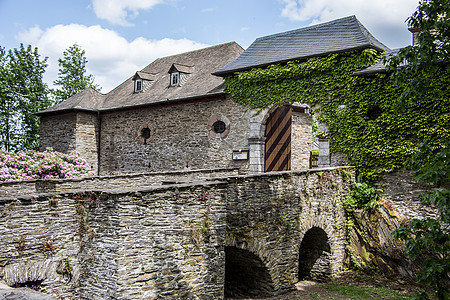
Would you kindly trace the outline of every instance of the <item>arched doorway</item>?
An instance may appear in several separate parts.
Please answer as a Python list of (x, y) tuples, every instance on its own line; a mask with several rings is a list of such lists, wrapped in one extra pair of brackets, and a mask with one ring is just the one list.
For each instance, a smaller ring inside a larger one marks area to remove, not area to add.
[(242, 299), (252, 297), (267, 297), (273, 295), (274, 289), (273, 283), (270, 275), (266, 267), (259, 257), (249, 251), (233, 247), (225, 247), (225, 298), (231, 297), (235, 299)]
[(317, 280), (319, 281), (328, 279), (331, 275), (331, 268), (330, 263), (331, 253), (327, 235), (325, 231), (318, 227), (313, 227), (306, 232), (301, 243), (299, 251), (299, 263), (298, 276), (299, 280), (308, 279)]
[(292, 106), (286, 105), (276, 109), (276, 110), (272, 112), (266, 122), (265, 135), (266, 140), (265, 143), (265, 172), (291, 170), (291, 138), (292, 116)]

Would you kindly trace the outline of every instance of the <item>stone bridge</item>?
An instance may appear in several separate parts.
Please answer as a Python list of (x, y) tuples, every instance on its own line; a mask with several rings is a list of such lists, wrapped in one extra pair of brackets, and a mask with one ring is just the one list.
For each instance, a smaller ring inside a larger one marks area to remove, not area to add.
[[(38, 287), (41, 291), (59, 298), (106, 299), (214, 299), (269, 296), (289, 291), (300, 278), (322, 279), (333, 275), (343, 266), (345, 247), (345, 213), (341, 201), (345, 196), (354, 179), (354, 169), (343, 167), (242, 176), (225, 174), (214, 174), (208, 178), (200, 178), (201, 173), (188, 176), (165, 176), (165, 185), (139, 182), (150, 175), (72, 181), (67, 188), (67, 181), (21, 183), (29, 187), (34, 184), (37, 188), (26, 195), (18, 195), (20, 183), (2, 184), (3, 195), (0, 199), (0, 276), (9, 285)], [(13, 186), (17, 193), (10, 191)]]

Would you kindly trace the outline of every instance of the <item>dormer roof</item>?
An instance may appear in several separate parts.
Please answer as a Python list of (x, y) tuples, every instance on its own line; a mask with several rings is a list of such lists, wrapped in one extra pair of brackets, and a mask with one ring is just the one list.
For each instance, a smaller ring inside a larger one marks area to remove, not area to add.
[(175, 72), (179, 72), (188, 74), (192, 74), (194, 71), (194, 66), (188, 66), (176, 63), (173, 63), (168, 72), (170, 73)]
[(156, 80), (157, 76), (157, 74), (148, 73), (139, 71), (137, 72), (136, 72), (132, 80), (140, 79), (145, 80), (152, 81)]

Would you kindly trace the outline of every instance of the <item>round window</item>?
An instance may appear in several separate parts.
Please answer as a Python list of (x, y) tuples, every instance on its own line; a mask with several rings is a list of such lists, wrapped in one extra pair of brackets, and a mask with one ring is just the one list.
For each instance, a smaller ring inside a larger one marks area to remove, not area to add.
[(222, 121), (217, 121), (213, 124), (213, 128), (214, 132), (219, 134), (223, 133), (226, 129), (226, 124)]
[(140, 143), (145, 145), (153, 140), (153, 130), (148, 124), (144, 124), (139, 128), (138, 135), (138, 140)]
[(209, 137), (212, 139), (223, 139), (227, 137), (230, 132), (230, 122), (225, 116), (219, 115), (212, 115), (209, 119), (207, 128), (208, 128), (209, 133)]
[(146, 127), (148, 128), (142, 128), (141, 131), (141, 137), (144, 139), (149, 139), (151, 135), (151, 131), (150, 128)]

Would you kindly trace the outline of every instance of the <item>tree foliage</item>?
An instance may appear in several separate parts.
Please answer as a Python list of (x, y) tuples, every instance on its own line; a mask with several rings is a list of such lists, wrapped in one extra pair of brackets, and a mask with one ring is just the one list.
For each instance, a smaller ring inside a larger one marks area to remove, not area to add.
[(100, 92), (100, 87), (94, 83), (94, 77), (90, 74), (86, 74), (87, 70), (86, 69), (87, 60), (85, 56), (85, 50), (75, 43), (63, 52), (63, 58), (58, 59), (59, 67), (58, 79), (54, 81), (54, 84), (60, 88), (51, 90), (56, 102), (60, 102), (79, 92), (88, 87), (92, 88)]
[[(432, 192), (422, 195), (421, 199), (423, 203), (434, 206), (440, 212), (437, 219), (428, 217), (421, 219), (414, 219), (395, 232), (395, 236), (405, 241), (406, 251), (414, 259), (424, 259), (418, 275), (418, 281), (433, 287), (436, 296), (440, 299), (449, 299), (450, 273), (450, 190), (450, 142), (448, 137), (443, 136), (440, 143), (432, 143), (425, 138), (419, 140), (419, 147), (410, 160), (410, 166), (414, 172), (416, 180), (432, 184), (434, 188)], [(439, 100), (446, 99), (446, 111), (442, 116), (448, 129), (450, 116), (449, 93), (447, 88), (450, 84), (449, 77), (442, 78), (440, 87), (432, 84), (443, 74), (448, 74), (450, 70), (450, 2), (446, 0), (425, 0), (420, 2), (418, 8), (408, 20), (408, 25), (418, 31), (418, 45), (403, 48), (397, 56), (392, 57), (389, 61), (389, 67), (392, 72), (392, 77), (399, 82), (407, 84), (402, 93), (398, 105), (402, 109), (423, 99), (435, 99), (435, 105), (440, 105)], [(419, 297), (423, 299), (429, 298), (426, 293), (422, 292)]]
[(37, 149), (39, 145), (39, 120), (35, 113), (51, 105), (48, 95), (48, 89), (46, 85), (43, 81), (43, 75), (45, 71), (47, 58), (41, 59), (37, 49), (30, 46), (26, 47), (21, 44), (19, 48), (7, 51), (0, 47), (0, 136), (0, 149), (8, 151), (14, 151), (22, 149)]

